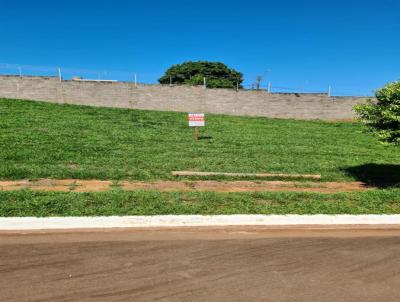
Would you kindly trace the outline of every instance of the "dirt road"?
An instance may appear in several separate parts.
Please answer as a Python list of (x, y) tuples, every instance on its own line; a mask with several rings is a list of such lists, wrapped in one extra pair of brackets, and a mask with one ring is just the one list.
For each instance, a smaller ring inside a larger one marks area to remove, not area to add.
[(147, 230), (97, 231), (68, 233), (0, 234), (0, 301), (217, 301), (381, 301), (400, 301), (400, 230), (367, 230), (363, 231), (333, 230), (316, 231), (310, 230), (271, 230), (259, 228), (236, 228), (232, 229), (196, 230), (192, 229), (176, 230)]

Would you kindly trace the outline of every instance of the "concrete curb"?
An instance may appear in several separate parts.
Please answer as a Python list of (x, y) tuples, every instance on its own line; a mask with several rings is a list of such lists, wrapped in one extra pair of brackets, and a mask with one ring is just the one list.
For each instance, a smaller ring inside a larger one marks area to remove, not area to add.
[(289, 226), (322, 225), (326, 226), (361, 225), (396, 225), (400, 226), (400, 215), (208, 215), (161, 215), (159, 216), (119, 216), (97, 217), (46, 217), (42, 218), (32, 217), (4, 217), (0, 218), (0, 230), (33, 230), (56, 229), (86, 229), (109, 228), (149, 228), (172, 227), (190, 227), (245, 226)]

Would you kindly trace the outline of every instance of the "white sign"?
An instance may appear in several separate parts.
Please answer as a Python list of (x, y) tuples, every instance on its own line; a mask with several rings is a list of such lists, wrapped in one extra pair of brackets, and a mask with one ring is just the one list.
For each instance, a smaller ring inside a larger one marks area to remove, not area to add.
[(205, 125), (205, 114), (203, 113), (189, 113), (188, 115), (189, 127), (204, 127)]

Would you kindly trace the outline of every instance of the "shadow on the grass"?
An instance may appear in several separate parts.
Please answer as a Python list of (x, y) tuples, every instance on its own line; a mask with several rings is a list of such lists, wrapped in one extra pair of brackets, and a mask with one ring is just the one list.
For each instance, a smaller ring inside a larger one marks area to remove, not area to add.
[(357, 166), (343, 168), (342, 170), (349, 175), (367, 184), (368, 185), (375, 186), (379, 188), (383, 188), (400, 187), (400, 165), (390, 164), (378, 164), (370, 163)]
[(214, 138), (211, 136), (200, 136), (199, 135), (198, 140), (210, 140)]

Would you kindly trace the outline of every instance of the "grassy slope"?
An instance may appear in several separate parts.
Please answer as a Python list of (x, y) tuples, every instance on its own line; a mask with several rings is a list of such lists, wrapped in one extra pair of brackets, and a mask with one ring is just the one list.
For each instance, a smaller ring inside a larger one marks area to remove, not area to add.
[(331, 123), (315, 121), (302, 121), (211, 115), (207, 116), (207, 126), (201, 134), (212, 138), (193, 143), (192, 130), (187, 127), (186, 115), (182, 113), (161, 112), (72, 106), (13, 100), (0, 100), (0, 179), (14, 179), (48, 177), (57, 178), (138, 179), (142, 180), (171, 179), (170, 171), (179, 169), (236, 172), (256, 172), (321, 173), (325, 180), (362, 180), (376, 182), (387, 188), (374, 191), (343, 194), (286, 193), (282, 192), (244, 193), (195, 193), (123, 192), (117, 189), (103, 193), (57, 193), (24, 191), (0, 192), (0, 216), (98, 215), (154, 214), (293, 213), (303, 214), (328, 213), (400, 213), (400, 189), (390, 188), (400, 181), (400, 153), (398, 148), (380, 145), (371, 135), (362, 132), (362, 127), (356, 123)]
[(0, 179), (14, 179), (48, 177), (55, 178), (139, 179), (143, 180), (166, 179), (171, 178), (170, 171), (179, 169), (234, 172), (258, 172), (321, 173), (326, 180), (349, 180), (358, 178), (345, 172), (347, 168), (356, 169), (364, 164), (377, 163), (382, 164), (400, 163), (400, 151), (394, 147), (383, 146), (368, 134), (363, 133), (361, 125), (354, 123), (331, 123), (315, 121), (303, 121), (212, 115), (207, 116), (207, 127), (201, 131), (202, 135), (213, 138), (200, 140), (196, 145), (193, 141), (193, 131), (187, 127), (186, 113), (178, 113), (99, 108), (13, 100), (0, 100)]

